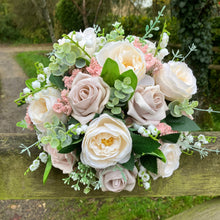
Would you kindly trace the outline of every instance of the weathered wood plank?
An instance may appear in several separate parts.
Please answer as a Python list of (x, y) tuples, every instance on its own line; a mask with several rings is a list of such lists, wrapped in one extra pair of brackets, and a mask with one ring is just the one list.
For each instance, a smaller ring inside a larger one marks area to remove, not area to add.
[(185, 211), (166, 220), (168, 220), (207, 220), (207, 219), (214, 220), (219, 220), (220, 218), (220, 197), (218, 197), (214, 199), (203, 203)]
[[(86, 195), (81, 192), (74, 191), (71, 187), (63, 184), (62, 178), (67, 176), (57, 169), (53, 168), (45, 185), (42, 184), (42, 180), (44, 169), (43, 165), (36, 171), (25, 176), (23, 175), (25, 171), (39, 153), (38, 149), (34, 149), (32, 152), (32, 156), (30, 159), (27, 154), (19, 154), (20, 148), (17, 147), (22, 143), (29, 145), (33, 143), (36, 139), (35, 134), (0, 134), (0, 199), (52, 199), (63, 198), (86, 197), (95, 197), (134, 196), (150, 196), (156, 197), (171, 196), (194, 195), (200, 195), (215, 196), (220, 195), (220, 156), (211, 152), (205, 159), (201, 160), (199, 154), (195, 153), (191, 156), (181, 155), (180, 167), (171, 178), (160, 178), (156, 181), (152, 181), (152, 188), (150, 191), (146, 191), (141, 187), (137, 187), (131, 192), (126, 191), (119, 193), (104, 193), (100, 191), (93, 191)], [(214, 136), (220, 136), (220, 132), (206, 132), (205, 135)], [(220, 142), (219, 138), (214, 145), (210, 145), (210, 147), (216, 147), (220, 148)]]

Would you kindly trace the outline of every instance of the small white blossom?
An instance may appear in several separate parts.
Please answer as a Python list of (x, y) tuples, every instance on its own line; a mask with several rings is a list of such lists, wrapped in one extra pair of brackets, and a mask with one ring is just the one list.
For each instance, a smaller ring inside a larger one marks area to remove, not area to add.
[(144, 166), (140, 165), (140, 171), (142, 171), (146, 172), (146, 168)]
[(77, 32), (75, 36), (75, 38), (78, 42), (82, 40), (83, 36), (82, 32)]
[(37, 80), (33, 82), (32, 83), (32, 87), (35, 89), (42, 87), (41, 86), (40, 82)]
[(148, 190), (150, 187), (150, 183), (148, 182), (144, 182), (143, 185), (146, 190)]
[(46, 75), (49, 76), (51, 75), (51, 71), (49, 67), (45, 67), (43, 70)]
[(154, 125), (150, 125), (149, 124), (148, 129), (151, 133), (151, 134), (155, 136), (158, 135), (159, 131)]
[(36, 160), (34, 160), (32, 164), (29, 166), (31, 167), (29, 167), (32, 172), (36, 170), (36, 168), (37, 170), (40, 164), (40, 162), (37, 158)]
[(141, 126), (135, 123), (133, 125), (134, 129), (138, 130)]
[(167, 32), (163, 33), (162, 40), (160, 44), (161, 49), (162, 48), (166, 48), (169, 40), (169, 37), (167, 33), (165, 33)]
[(42, 163), (46, 163), (48, 158), (47, 154), (45, 152), (41, 152), (39, 155), (39, 159), (40, 159)]
[(148, 130), (144, 130), (146, 131), (142, 134), (144, 137), (150, 137), (148, 136), (152, 133)]
[(195, 142), (194, 145), (194, 147), (199, 148), (201, 148), (201, 143), (199, 142)]
[(43, 74), (39, 74), (37, 77), (38, 81), (40, 82), (44, 82), (45, 80), (45, 76)]
[(23, 89), (23, 93), (26, 94), (31, 92), (29, 88), (27, 88), (27, 87)]
[(138, 175), (141, 179), (142, 177), (145, 173), (145, 171), (144, 170), (140, 170), (138, 173)]
[(205, 137), (205, 136), (201, 134), (198, 136), (198, 140), (202, 142), (204, 144), (208, 144), (208, 142)]
[(76, 131), (77, 135), (80, 135), (82, 131), (82, 129), (81, 128), (77, 128)]
[(68, 126), (68, 130), (72, 129), (75, 125), (76, 124), (72, 124)]
[(32, 102), (33, 98), (33, 96), (29, 95), (31, 96), (29, 96), (25, 99), (26, 103), (30, 104)]
[(49, 77), (47, 77), (46, 81), (47, 85), (51, 85), (51, 80), (50, 82)]
[(143, 177), (141, 177), (143, 181), (144, 182), (145, 182), (149, 181), (150, 177), (149, 174), (145, 173), (143, 173), (145, 174), (141, 176)]
[(138, 129), (138, 133), (143, 134), (145, 132), (145, 128), (142, 126), (141, 125)]
[(195, 140), (194, 139), (192, 135), (188, 135), (187, 137), (186, 135), (186, 142), (187, 140), (190, 144), (191, 143)]
[(81, 128), (83, 132), (87, 132), (86, 131), (88, 127), (87, 125), (82, 125)]
[(163, 48), (164, 49), (161, 49), (158, 53), (156, 57), (161, 61), (163, 60), (163, 58), (169, 54), (169, 51), (167, 49)]

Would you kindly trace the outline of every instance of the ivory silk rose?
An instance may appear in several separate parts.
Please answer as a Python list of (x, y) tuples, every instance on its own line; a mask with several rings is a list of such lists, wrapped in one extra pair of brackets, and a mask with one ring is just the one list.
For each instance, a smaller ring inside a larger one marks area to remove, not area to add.
[(130, 69), (132, 69), (137, 76), (140, 81), (144, 76), (146, 72), (146, 68), (145, 57), (142, 51), (134, 46), (128, 42), (124, 41), (120, 41), (118, 42), (112, 42), (108, 43), (97, 53), (96, 58), (98, 62), (101, 66), (103, 66), (107, 58), (110, 58), (116, 61), (118, 64), (120, 72), (121, 73)]
[(72, 114), (73, 117), (78, 120), (81, 124), (85, 124), (91, 120), (92, 120), (95, 115), (95, 113), (101, 113), (109, 99), (110, 94), (110, 90), (109, 86), (105, 83), (101, 77), (93, 77), (88, 74), (85, 74), (80, 72), (76, 76), (73, 81), (71, 90), (70, 91), (68, 95), (68, 99), (73, 111)]
[(145, 86), (139, 85), (130, 101), (128, 103), (128, 110), (127, 114), (131, 116), (134, 120), (137, 123), (142, 125), (159, 124), (160, 120), (164, 119), (166, 116), (166, 111), (168, 108), (166, 104), (165, 99), (163, 94), (160, 90), (160, 86)]
[(61, 96), (59, 91), (53, 88), (48, 88), (44, 90), (39, 91), (41, 92), (36, 93), (34, 98), (31, 102), (28, 108), (28, 114), (31, 120), (38, 130), (42, 132), (46, 131), (46, 128), (44, 128), (44, 123), (48, 122), (52, 122), (52, 117), (57, 116), (61, 121), (65, 122), (67, 117), (63, 114), (54, 112), (53, 107), (53, 106)]
[(106, 169), (98, 171), (98, 175), (100, 180), (101, 186), (102, 191), (106, 191), (119, 192), (123, 190), (132, 191), (134, 188), (136, 183), (136, 179), (138, 171), (136, 167), (134, 167), (133, 171), (130, 171), (126, 169), (119, 165), (115, 165), (117, 166), (110, 167)]
[(162, 162), (161, 160), (157, 159), (158, 173), (156, 174), (152, 174), (151, 172), (151, 175), (155, 181), (158, 177), (167, 178), (165, 177), (170, 177), (177, 168), (178, 170), (181, 151), (179, 145), (175, 144), (164, 143), (166, 144), (162, 144), (160, 148), (164, 155), (166, 159), (166, 163)]
[(64, 154), (58, 153), (58, 150), (56, 148), (52, 148), (49, 143), (43, 147), (46, 152), (51, 156), (52, 165), (57, 168), (63, 171), (64, 174), (68, 174), (72, 172), (73, 171), (73, 167), (77, 160), (77, 158), (73, 151), (72, 153)]
[(179, 62), (171, 61), (167, 63), (164, 63), (162, 68), (160, 69), (158, 73), (154, 74), (154, 76), (156, 84), (160, 85), (160, 90), (164, 93), (167, 100), (171, 101), (175, 100), (182, 101), (185, 99), (189, 99), (193, 96), (192, 95), (196, 93), (197, 89), (196, 83), (196, 79), (193, 74), (191, 69), (188, 67), (186, 63), (182, 62)]
[(103, 169), (107, 167), (115, 165), (117, 162), (122, 164), (127, 162), (130, 158), (132, 147), (132, 140), (129, 132), (125, 124), (120, 120), (112, 117), (107, 114), (103, 114), (98, 118), (94, 119), (90, 124), (87, 129), (81, 145), (82, 151), (80, 157), (81, 161), (85, 164), (97, 169)]

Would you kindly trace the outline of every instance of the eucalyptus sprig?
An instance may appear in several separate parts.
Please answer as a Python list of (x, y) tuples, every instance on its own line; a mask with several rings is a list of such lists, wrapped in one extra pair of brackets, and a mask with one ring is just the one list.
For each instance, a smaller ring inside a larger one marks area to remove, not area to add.
[(154, 31), (158, 31), (159, 29), (159, 27), (155, 27), (156, 25), (156, 24), (160, 23), (160, 19), (159, 21), (160, 17), (164, 16), (163, 15), (163, 12), (166, 7), (167, 6), (163, 6), (163, 9), (162, 7), (161, 11), (158, 12), (158, 16), (156, 17), (154, 23), (152, 19), (150, 22), (150, 25), (146, 25), (145, 30), (146, 32), (144, 36), (143, 35), (143, 39), (152, 38), (153, 36), (154, 35), (149, 32)]

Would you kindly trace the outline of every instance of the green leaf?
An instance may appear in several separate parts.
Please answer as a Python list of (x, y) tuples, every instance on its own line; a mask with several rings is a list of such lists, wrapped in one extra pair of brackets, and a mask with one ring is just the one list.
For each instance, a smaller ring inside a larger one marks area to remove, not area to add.
[(145, 155), (141, 157), (140, 160), (141, 164), (149, 171), (154, 173), (157, 174), (157, 157), (150, 155)]
[(128, 162), (127, 162), (123, 164), (121, 164), (123, 167), (131, 171), (133, 171), (135, 165), (135, 161), (133, 152), (132, 151), (131, 156)]
[(26, 86), (31, 90), (34, 90), (32, 86), (32, 82), (33, 82), (37, 80), (37, 78), (30, 78), (32, 79), (27, 79), (25, 82)]
[(164, 136), (159, 136), (159, 140), (160, 138), (163, 142), (168, 143), (177, 143), (178, 139), (179, 139), (180, 133), (172, 133), (174, 134), (162, 135)]
[(136, 75), (133, 70), (129, 70), (124, 72), (117, 78), (122, 81), (127, 77), (129, 77), (131, 79), (131, 83), (130, 85), (134, 90), (134, 92), (137, 86), (138, 80)]
[(126, 77), (123, 79), (123, 83), (126, 85), (130, 85), (131, 83), (131, 78), (130, 77)]
[(27, 128), (27, 124), (25, 120), (23, 120), (16, 123), (17, 128), (18, 127), (25, 128)]
[(51, 147), (53, 148), (57, 148), (60, 144), (60, 140), (56, 138), (52, 138), (50, 142)]
[(187, 117), (186, 116), (178, 117), (179, 118), (173, 117), (173, 116), (169, 114), (164, 120), (161, 121), (164, 122), (171, 126), (173, 130), (180, 131), (196, 131), (200, 130), (199, 126), (193, 121)]
[(114, 84), (115, 90), (116, 88), (119, 92), (122, 88), (122, 82), (121, 81), (117, 79), (118, 80), (115, 80)]
[(67, 124), (70, 125), (75, 124), (79, 124), (79, 120), (78, 122), (75, 118), (72, 117), (69, 119)]
[(49, 79), (51, 82), (52, 83), (58, 87), (58, 88), (62, 90), (65, 89), (64, 83), (62, 79), (63, 79), (63, 76), (54, 76), (52, 73), (49, 78)]
[(132, 132), (130, 132), (132, 138), (132, 142), (134, 153), (138, 154), (149, 153), (154, 152), (160, 145), (161, 144), (149, 137), (144, 137), (140, 135), (138, 135)]
[(117, 115), (121, 113), (121, 107), (115, 107), (111, 109), (112, 114)]
[(75, 150), (76, 148), (81, 147), (81, 145), (82, 139), (79, 139), (73, 142), (72, 143), (72, 144), (68, 146), (63, 148), (60, 150), (59, 149), (59, 153), (64, 154), (70, 153), (71, 152)]
[(120, 99), (124, 99), (126, 96), (122, 93), (116, 90), (115, 89), (114, 94), (115, 96)]
[(48, 158), (44, 173), (43, 178), (43, 184), (45, 184), (47, 180), (49, 174), (52, 167), (52, 164), (51, 157), (52, 156), (48, 155)]
[(120, 73), (119, 68), (117, 62), (109, 58), (107, 58), (104, 64), (101, 74), (101, 76), (106, 83), (111, 87), (114, 87), (114, 83), (116, 79), (120, 76)]
[(149, 155), (155, 156), (160, 159), (165, 163), (166, 163), (166, 158), (162, 151), (159, 149), (157, 149), (153, 152), (149, 153)]
[(77, 68), (84, 68), (82, 67), (86, 66), (86, 60), (82, 58), (77, 58), (75, 64)]

